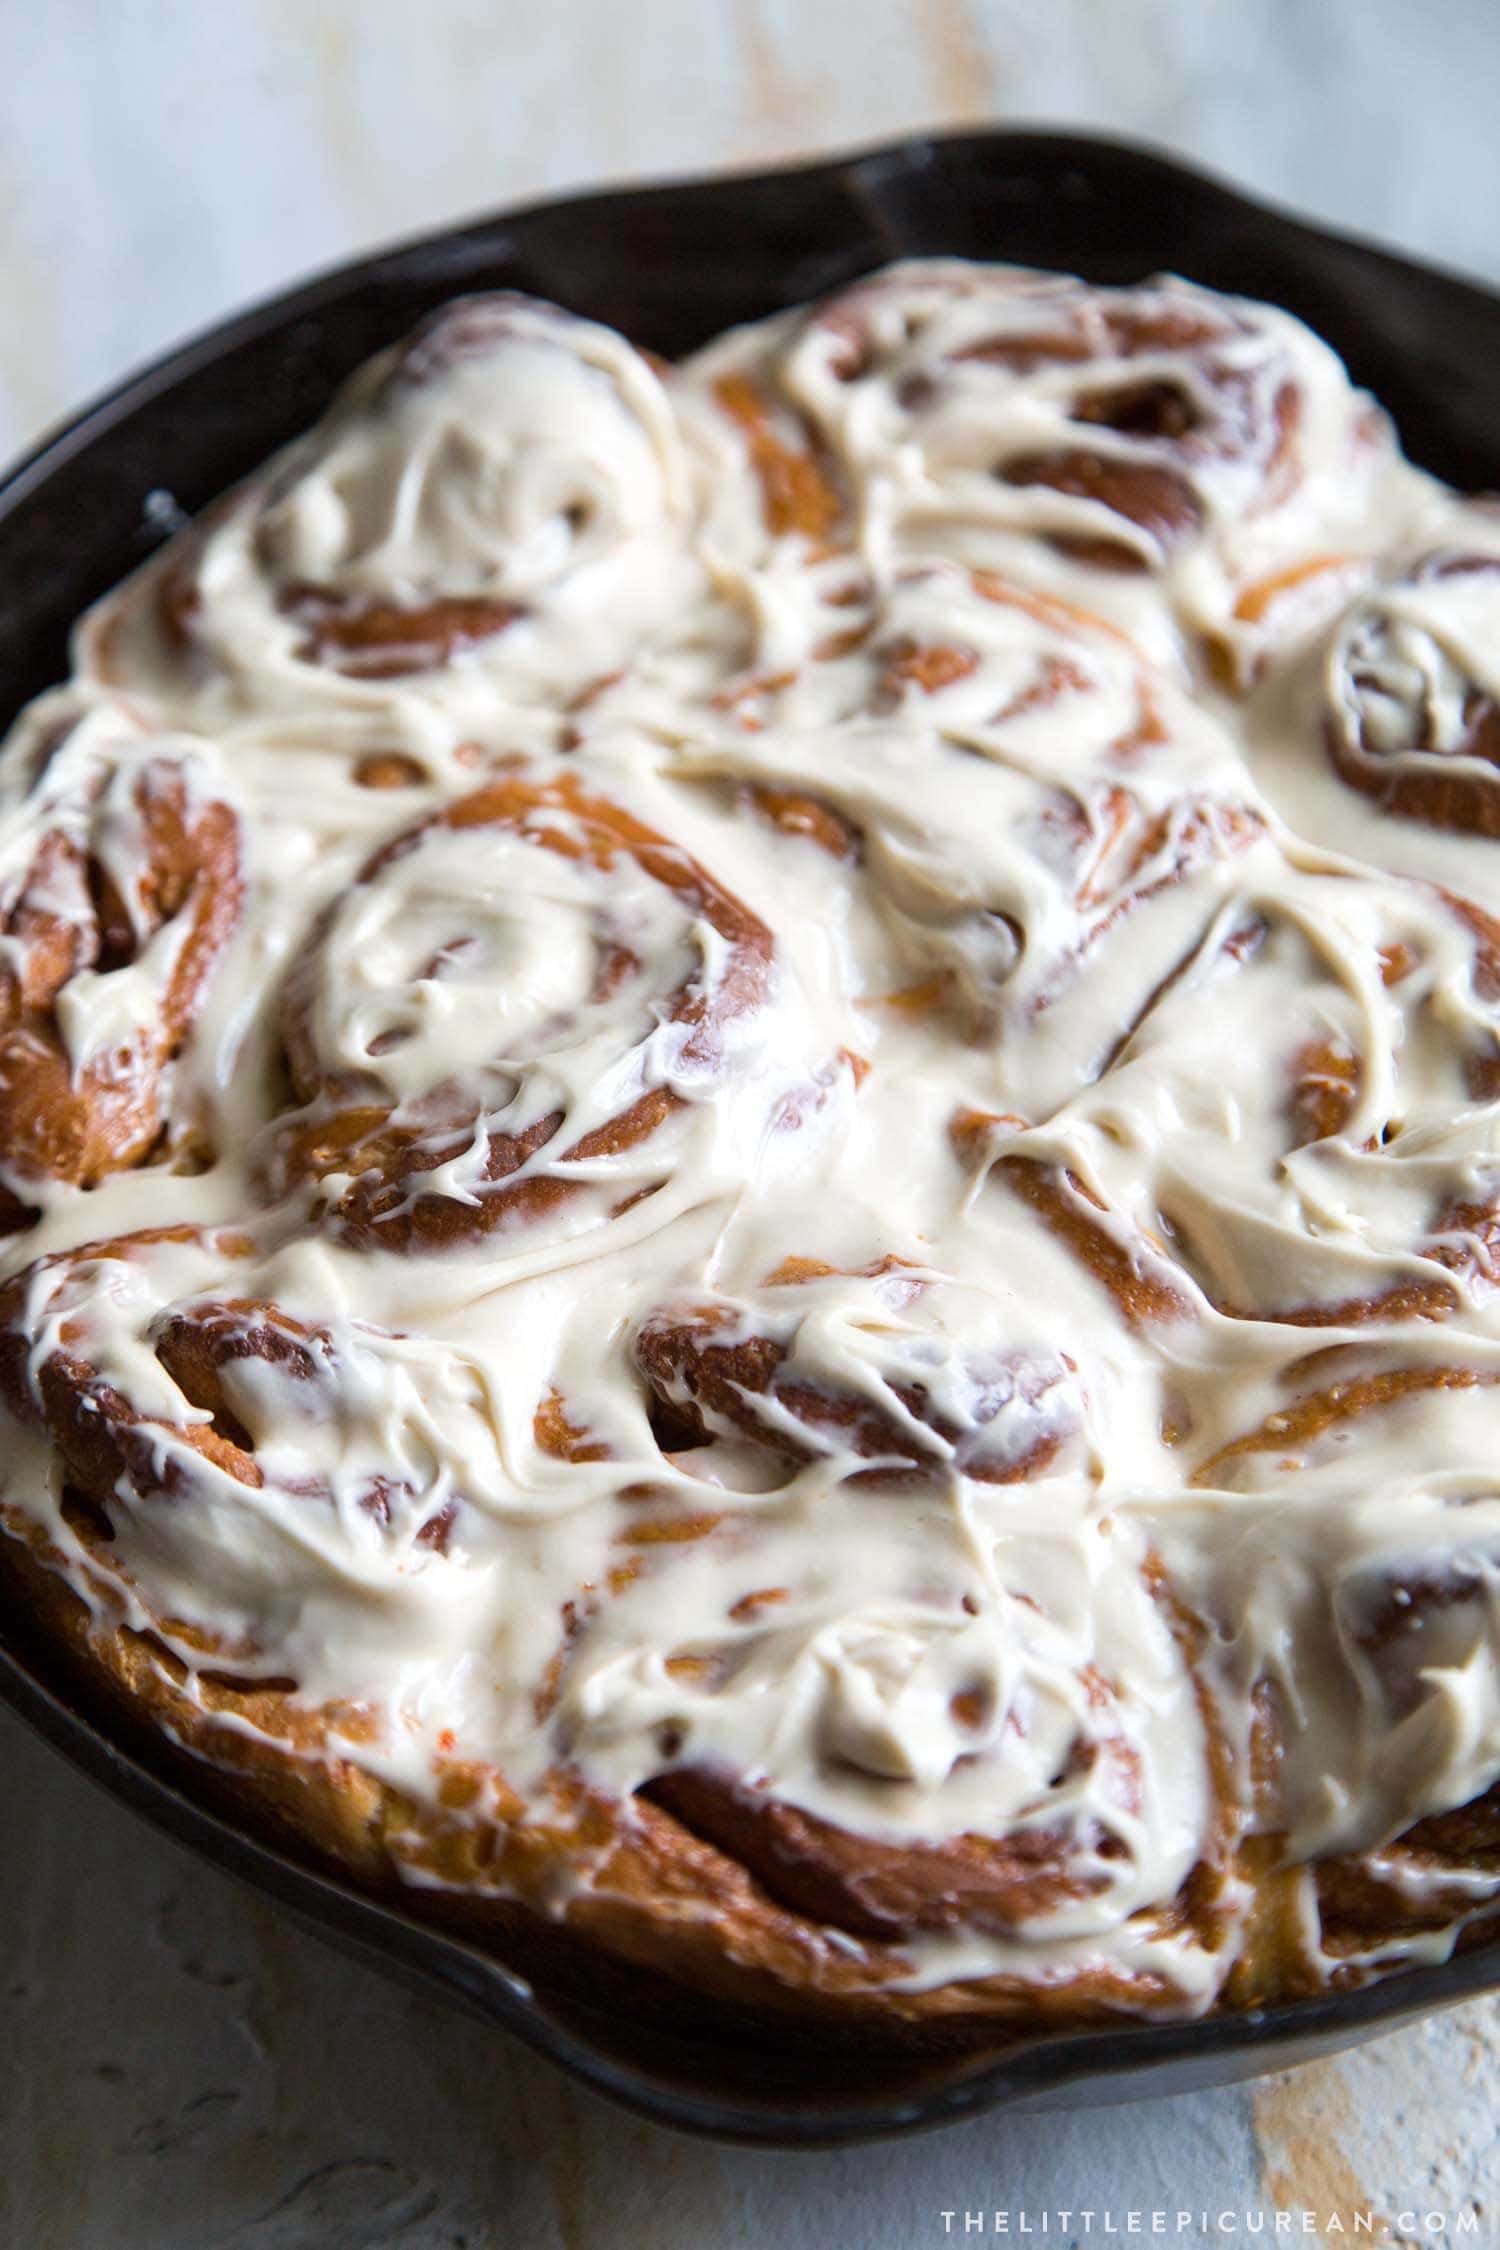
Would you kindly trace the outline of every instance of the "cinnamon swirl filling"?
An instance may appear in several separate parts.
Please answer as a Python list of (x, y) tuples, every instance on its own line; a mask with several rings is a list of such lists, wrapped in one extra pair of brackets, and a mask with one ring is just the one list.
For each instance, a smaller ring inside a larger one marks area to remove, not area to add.
[(289, 982), (282, 1014), (289, 1072), (306, 1112), (278, 1130), (277, 1162), (287, 1178), (323, 1180), (344, 1228), (360, 1242), (417, 1251), (475, 1239), (506, 1223), (540, 1218), (597, 1183), (608, 1207), (653, 1191), (669, 1175), (670, 1158), (650, 1144), (723, 1075), (746, 1023), (767, 999), (771, 934), (751, 912), (669, 842), (565, 775), (551, 784), (498, 779), (383, 848), (325, 920)]
[(645, 360), (609, 331), (517, 294), (460, 299), (354, 378), (321, 427), (266, 475), (253, 480), (89, 620), (84, 658), (106, 684), (157, 698), (171, 711), (209, 706), (228, 723), (324, 699), (367, 710), (386, 684), (427, 679), (456, 711), (482, 713), (496, 686), (522, 700), (583, 685), (578, 650), (600, 645), (600, 613), (617, 619), (621, 654), (667, 600), (693, 582), (680, 540), (686, 499), (680, 444), (660, 381)]
[[(1018, 1302), (1010, 1308), (1013, 1339), (1003, 1337), (1007, 1308), (890, 1260), (859, 1277), (795, 1263), (747, 1302), (702, 1298), (654, 1310), (640, 1330), (635, 1347), (669, 1445), (696, 1447), (714, 1439), (747, 1439), (794, 1464), (820, 1458), (841, 1460), (856, 1486), (956, 1475), (1008, 1485), (1044, 1473), (1082, 1452), (1083, 1400), (1076, 1369), (1062, 1352), (1020, 1340), (1029, 1327)], [(992, 1322), (999, 1333), (986, 1344), (978, 1333)]]
[(1160, 605), (1102, 591), (1112, 577), (1156, 578), (1179, 624), (1238, 688), (1249, 684), (1266, 652), (1331, 616), (1355, 566), (1375, 547), (1368, 518), (1372, 504), (1395, 515), (1403, 499), (1390, 430), (1297, 323), (1269, 308), (1223, 298), (1168, 276), (1133, 288), (1107, 288), (1023, 270), (931, 261), (899, 266), (707, 354), (718, 394), (752, 390), (762, 416), (802, 430), (842, 508), (862, 510), (876, 544), (960, 547), (968, 559), (999, 564), (1042, 543), (1072, 568), (1048, 575), (1059, 588), (1078, 576), (1140, 620), (1158, 623)]
[(1489, 839), (1500, 837), (1500, 681), (1493, 656), (1500, 619), (1500, 556), (1449, 549), (1432, 554), (1354, 609), (1333, 641), (1329, 656), (1327, 746), (1338, 775), (1394, 816)]
[(62, 722), (27, 796), (0, 814), (0, 1233), (23, 1229), (56, 1187), (92, 1189), (108, 1176), (184, 1146), (196, 1121), (174, 1110), (170, 1070), (190, 1032), (242, 907), (241, 831), (211, 756), (190, 741), (146, 736), (96, 714)]

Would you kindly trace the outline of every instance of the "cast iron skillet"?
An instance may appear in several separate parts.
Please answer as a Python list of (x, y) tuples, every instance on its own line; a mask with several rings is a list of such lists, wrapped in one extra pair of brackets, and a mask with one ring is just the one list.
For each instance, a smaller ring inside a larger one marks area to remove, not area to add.
[[(479, 288), (525, 289), (617, 326), (637, 342), (676, 356), (731, 325), (826, 291), (897, 255), (947, 253), (1065, 268), (1102, 282), (1129, 282), (1161, 269), (1280, 303), (1308, 320), (1395, 414), (1410, 454), (1462, 489), (1500, 487), (1500, 408), (1489, 375), (1500, 363), (1500, 300), (1467, 283), (1296, 221), (1147, 150), (1064, 134), (992, 132), (906, 142), (812, 168), (605, 193), (497, 216), (353, 263), (259, 307), (166, 356), (51, 438), (0, 485), (0, 723), (65, 672), (70, 622), (144, 557), (182, 511), (193, 513), (315, 418), (342, 377), (447, 297)], [(598, 2090), (661, 2122), (730, 2139), (810, 2147), (928, 2126), (985, 2108), (1120, 2099), (1247, 2076), (1323, 2053), (1444, 2004), (1500, 1985), (1500, 1941), (1358, 1991), (1196, 2024), (1130, 2024), (1024, 2041), (999, 2056), (880, 2067), (670, 2038), (547, 1992), (482, 1952), (356, 1893), (201, 1806), (151, 1747), (99, 1723), (16, 1615), (0, 1616), (0, 1695), (47, 1739), (125, 1803), (367, 1958), (506, 2027)]]

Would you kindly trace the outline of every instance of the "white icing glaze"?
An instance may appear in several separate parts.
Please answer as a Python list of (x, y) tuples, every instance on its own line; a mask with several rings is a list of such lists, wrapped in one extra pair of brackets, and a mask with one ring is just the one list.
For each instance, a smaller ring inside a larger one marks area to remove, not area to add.
[[(937, 264), (878, 275), (827, 312), (784, 314), (661, 376), (614, 335), (520, 300), (478, 301), (364, 371), (316, 430), (187, 539), (191, 595), (167, 615), (159, 564), (82, 624), (74, 682), (21, 720), (4, 754), (0, 881), (68, 811), (72, 769), (102, 761), (91, 848), (129, 899), (131, 761), (185, 743), (245, 822), (247, 905), (176, 1071), (218, 1154), (198, 1177), (151, 1166), (47, 1197), (7, 1270), (147, 1225), (249, 1230), (235, 1255), (202, 1236), (35, 1270), (26, 1299), (33, 1379), (64, 1344), (153, 1423), (148, 1453), (171, 1506), (125, 1479), (110, 1554), (124, 1615), (185, 1618), (236, 1651), (236, 1669), (375, 1710), (381, 1735), (353, 1753), (428, 1794), (439, 1741), (535, 1793), (561, 1762), (621, 1798), (673, 1768), (713, 1771), (880, 1843), (1056, 1836), (1078, 1881), (1031, 1911), (906, 1942), (909, 1981), (1150, 1967), (1193, 2009), (1220, 1990), (1239, 1938), (1201, 1942), (1167, 1910), (1231, 1811), (1284, 1829), (1290, 1859), (1377, 1847), (1500, 1775), (1500, 1495), (1493, 1470), (1500, 1297), (1477, 1210), (1500, 1195), (1496, 973), (1453, 892), (1485, 901), (1494, 843), (1380, 815), (1324, 758), (1323, 700), (1362, 697), (1378, 757), (1461, 756), (1467, 698), (1496, 690), (1500, 573), (1403, 577), (1426, 546), (1500, 553), (1495, 527), (1411, 468), (1327, 349), (1290, 318), (1161, 283), (1124, 316), (1054, 278)], [(352, 1239), (332, 1215), (359, 1163), (291, 1187), (268, 1158), (289, 1109), (278, 1013), (289, 974), (325, 1094), (457, 1139), (396, 1183), (398, 1206), (483, 1211), (491, 1135), (565, 1118), (506, 1181), (567, 1181), (568, 1196), (436, 1251)], [(443, 826), (467, 791), (516, 774), (545, 791), (579, 786), (684, 854), (772, 937), (764, 963), (644, 859), (539, 848), (522, 825)], [(206, 1425), (158, 1353), (175, 1307), (275, 1306), (293, 1342), (268, 1358), (233, 1309), (223, 1400), (262, 1477), (250, 1486), (180, 1434)], [(1083, 443), (1096, 458), (1177, 479), (1187, 528), (1009, 471)], [(58, 1008), (69, 1053), (87, 1055), (150, 1009), (170, 924), (118, 979), (77, 977)], [(775, 1372), (712, 1409), (683, 1363), (649, 1381), (648, 1334), (698, 1319), (713, 1349), (772, 1350)], [(92, 1602), (112, 1598), (61, 1514), (61, 1470), (32, 1436), (18, 1441), (7, 1499), (45, 1521)], [(1290, 1710), (1276, 1807), (1250, 1806), (1249, 1709), (1268, 1681)], [(1367, 1628), (1391, 1588), (1441, 1588), (1428, 1641), (1384, 1661)], [(494, 603), (400, 644), (327, 638), (327, 618)], [(641, 1141), (577, 1158), (577, 1143), (663, 1090), (675, 1106)], [(1295, 1403), (1336, 1383), (1372, 1382), (1367, 1411), (1303, 1430)], [(369, 756), (405, 760), (396, 792), (359, 785)], [(1458, 1369), (1462, 1387), (1399, 1387), (1411, 1370)], [(1059, 1207), (1103, 1244), (1091, 1270)], [(1121, 428), (1078, 402), (1134, 400)], [(72, 725), (40, 779), (37, 741)]]

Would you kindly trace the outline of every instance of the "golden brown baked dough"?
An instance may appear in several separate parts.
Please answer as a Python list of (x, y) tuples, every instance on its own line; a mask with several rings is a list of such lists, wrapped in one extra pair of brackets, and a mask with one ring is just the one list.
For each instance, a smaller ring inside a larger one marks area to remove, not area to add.
[(1500, 559), (1491, 554), (1441, 551), (1428, 555), (1353, 610), (1332, 649), (1328, 750), (1340, 777), (1396, 815), (1487, 838), (1500, 837), (1500, 714), (1488, 688), (1464, 666), (1464, 637), (1490, 637), (1500, 616)]
[[(228, 806), (207, 793), (204, 761), (190, 744), (137, 736), (126, 724), (96, 756), (91, 736), (110, 729), (61, 724), (43, 745), (19, 819), (0, 900), (5, 947), (0, 980), (0, 1232), (25, 1226), (33, 1193), (48, 1180), (84, 1189), (150, 1155), (169, 1122), (167, 1071), (192, 1026), (210, 976), (238, 916), (241, 894), (238, 821)], [(58, 1007), (107, 978), (139, 984), (142, 1006), (92, 1025), (85, 1012), (66, 1022)]]

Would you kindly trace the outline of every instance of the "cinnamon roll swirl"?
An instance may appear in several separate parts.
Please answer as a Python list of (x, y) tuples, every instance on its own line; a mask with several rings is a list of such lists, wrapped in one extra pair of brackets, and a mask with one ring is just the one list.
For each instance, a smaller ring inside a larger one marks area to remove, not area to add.
[[(1279, 1941), (1308, 1989), (1323, 1981), (1349, 1982), (1428, 1947), (1476, 1942), (1500, 1908), (1490, 1761), (1495, 1638), (1493, 1481), (1485, 1460), (1497, 1367), (1482, 1345), (1457, 1341), (1337, 1348), (1290, 1364), (1277, 1378), (1265, 1419), (1222, 1442), (1226, 1418), (1205, 1401), (1192, 1484), (1211, 1494), (1206, 1511), (1174, 1510), (1160, 1530), (1178, 1594), (1213, 1625), (1203, 1675), (1217, 1711), (1243, 1743), (1246, 1843), (1282, 1926)], [(1419, 1466), (1396, 1523), (1377, 1485), (1379, 1462), (1393, 1453)], [(1313, 1515), (1289, 1541), (1287, 1504)]]
[(1200, 940), (1120, 1033), (1107, 1068), (1039, 1126), (1002, 1134), (977, 1152), (1062, 1231), (1120, 1298), (1131, 1290), (1160, 1308), (1204, 1300), (1230, 1317), (1329, 1327), (1456, 1315), (1465, 1301), (1460, 1281), (1487, 1230), (1490, 1120), (1468, 1106), (1492, 1087), (1499, 1027), (1492, 930), (1439, 891), (1301, 869), (1282, 856), (1241, 881)]
[(195, 1121), (174, 1104), (170, 1075), (239, 914), (242, 892), (240, 825), (211, 754), (189, 740), (148, 735), (103, 711), (63, 717), (45, 727), (26, 786), (0, 813), (0, 1233), (24, 1228), (58, 1185), (84, 1190), (191, 1137)]
[(1500, 555), (1449, 548), (1431, 554), (1356, 605), (1333, 640), (1329, 657), (1326, 741), (1339, 777), (1395, 816), (1490, 839), (1500, 837), (1500, 679), (1493, 662), (1496, 629), (1500, 624)]
[[(1135, 923), (1128, 978), (1141, 977), (1142, 998), (1167, 965), (1159, 951), (1195, 876), (1209, 892), (1265, 827), (1258, 796), (1228, 743), (1116, 629), (1076, 607), (984, 573), (936, 563), (902, 568), (886, 595), (847, 610), (841, 631), (799, 651), (764, 657), (705, 703), (670, 746), (675, 774), (746, 789), (752, 813), (853, 863), (892, 946), (891, 989), (990, 1038), (1001, 1023), (1021, 1025), (1059, 1007), (1091, 953), (1127, 917)], [(1044, 1099), (1042, 1076), (1067, 1043), (1058, 1035), (1034, 1059), (1027, 1100)], [(1169, 913), (1154, 917), (1139, 911), (1171, 893)]]
[[(713, 348), (704, 360), (720, 402), (754, 397), (761, 425), (802, 432), (800, 457), (821, 459), (828, 507), (807, 522), (822, 532), (841, 509), (862, 515), (866, 538), (1008, 563), (1018, 550), (1045, 545), (1086, 580), (1129, 574), (1158, 578), (1190, 635), (1209, 639), (1220, 667), (1243, 686), (1266, 647), (1331, 615), (1362, 559), (1376, 551), (1394, 513), (1412, 503), (1384, 417), (1349, 387), (1337, 362), (1296, 322), (1268, 307), (1216, 295), (1171, 278), (1116, 290), (1017, 269), (916, 262), (873, 277), (813, 307)], [(1131, 613), (1150, 621), (1153, 607), (1126, 597)]]
[(456, 713), (483, 716), (499, 691), (520, 698), (564, 694), (583, 683), (579, 647), (623, 657), (665, 602), (692, 589), (694, 573), (683, 546), (686, 478), (673, 416), (651, 365), (610, 331), (519, 295), (499, 294), (459, 300), (354, 378), (319, 429), (209, 517), (89, 619), (84, 661), (106, 684), (159, 698), (171, 709), (211, 707), (222, 724), (331, 697), (366, 709), (395, 683), (429, 679)]
[(651, 1144), (728, 1069), (745, 1023), (766, 1000), (773, 945), (761, 921), (675, 846), (565, 775), (550, 783), (499, 779), (385, 845), (327, 917), (290, 978), (283, 1013), (288, 1069), (307, 1112), (277, 1131), (285, 1174), (328, 1182), (341, 1222), (355, 1240), (430, 1250), (546, 1213), (591, 1185), (602, 1184), (607, 1209), (650, 1193), (670, 1175), (671, 1157)]
[[(316, 1446), (371, 1404), (370, 1368), (398, 1341), (377, 1330), (300, 1319), (277, 1304), (248, 1296), (196, 1294), (193, 1285), (221, 1286), (254, 1256), (254, 1243), (237, 1233), (176, 1227), (154, 1230), (43, 1259), (0, 1290), (0, 1386), (17, 1417), (44, 1425), (59, 1447), (68, 1490), (103, 1539), (116, 1539), (125, 1517), (171, 1501), (202, 1480), (360, 1512), (386, 1532), (402, 1516), (412, 1544), (443, 1550), (456, 1506), (402, 1484), (387, 1457), (361, 1464), (348, 1446), (331, 1448), (327, 1467), (314, 1464)], [(117, 1365), (122, 1325), (132, 1346), (128, 1368)]]
[(793, 1259), (748, 1303), (722, 1297), (662, 1306), (644, 1322), (635, 1347), (663, 1428), (678, 1447), (747, 1439), (790, 1463), (847, 1456), (853, 1484), (906, 1481), (957, 1472), (983, 1483), (1010, 1484), (1052, 1470), (1081, 1451), (1085, 1416), (1077, 1370), (1064, 1353), (1022, 1340), (1030, 1326), (1018, 1302), (1004, 1307), (898, 1261), (883, 1261), (863, 1276), (842, 1275), (818, 1262)]

